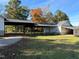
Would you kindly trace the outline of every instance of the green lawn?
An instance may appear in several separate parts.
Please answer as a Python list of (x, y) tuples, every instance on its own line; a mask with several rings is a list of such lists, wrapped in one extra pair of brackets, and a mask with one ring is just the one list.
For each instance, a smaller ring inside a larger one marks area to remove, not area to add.
[(23, 39), (22, 41), (12, 47), (15, 47), (15, 50), (12, 51), (15, 51), (16, 55), (15, 54), (15, 59), (79, 59), (79, 37), (76, 37), (72, 35), (59, 35), (55, 36), (40, 36), (32, 37), (32, 39)]
[[(33, 37), (33, 39), (44, 40), (50, 40), (51, 43), (53, 43), (60, 44), (58, 43), (62, 44), (60, 43), (67, 44), (74, 44), (79, 41), (79, 37), (77, 37), (73, 35), (57, 35), (53, 36), (39, 36)], [(51, 40), (56, 40), (52, 42), (51, 41)]]

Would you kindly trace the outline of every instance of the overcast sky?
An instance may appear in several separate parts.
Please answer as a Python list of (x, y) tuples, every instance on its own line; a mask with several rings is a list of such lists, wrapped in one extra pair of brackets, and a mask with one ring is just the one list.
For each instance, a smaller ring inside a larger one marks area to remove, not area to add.
[[(57, 10), (59, 9), (66, 13), (69, 17), (72, 25), (77, 26), (79, 25), (79, 0), (22, 0), (22, 5), (27, 6), (27, 7), (33, 9), (31, 8), (36, 8), (40, 7), (44, 8), (48, 6), (49, 3), (50, 5), (49, 10), (53, 13)], [(4, 6), (8, 3), (9, 0), (1, 0), (0, 3), (0, 10), (4, 10)]]

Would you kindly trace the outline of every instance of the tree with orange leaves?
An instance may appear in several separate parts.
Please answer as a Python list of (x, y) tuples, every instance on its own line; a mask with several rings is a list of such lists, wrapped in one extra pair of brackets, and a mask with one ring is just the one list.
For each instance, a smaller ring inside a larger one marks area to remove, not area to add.
[(47, 22), (46, 18), (44, 16), (43, 18), (43, 13), (41, 9), (42, 8), (39, 8), (31, 10), (32, 21), (38, 23), (42, 23)]

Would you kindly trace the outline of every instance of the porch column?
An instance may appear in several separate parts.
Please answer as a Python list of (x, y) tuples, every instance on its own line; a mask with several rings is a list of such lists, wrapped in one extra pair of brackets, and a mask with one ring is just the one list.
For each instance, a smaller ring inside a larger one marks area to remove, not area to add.
[(47, 28), (43, 27), (44, 34), (46, 34), (46, 29)]
[(25, 26), (23, 26), (23, 33), (25, 36)]

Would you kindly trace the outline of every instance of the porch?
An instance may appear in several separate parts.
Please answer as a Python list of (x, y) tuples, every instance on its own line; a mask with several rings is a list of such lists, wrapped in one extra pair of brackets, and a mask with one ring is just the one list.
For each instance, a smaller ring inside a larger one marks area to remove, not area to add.
[(54, 34), (52, 33), (53, 27), (56, 27), (54, 26), (52, 27), (51, 25), (40, 25), (36, 23), (30, 22), (28, 22), (24, 20), (17, 20), (19, 21), (13, 20), (9, 20), (9, 18), (7, 22), (6, 20), (4, 24), (5, 24), (5, 36), (16, 36), (16, 35), (20, 36), (24, 35), (22, 36), (29, 35), (33, 35), (31, 36), (38, 35), (43, 35)]

